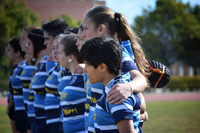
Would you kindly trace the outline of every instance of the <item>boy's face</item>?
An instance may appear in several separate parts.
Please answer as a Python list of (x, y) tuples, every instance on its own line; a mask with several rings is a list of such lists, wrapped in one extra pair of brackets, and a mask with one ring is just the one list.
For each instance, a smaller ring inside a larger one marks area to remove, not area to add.
[(52, 51), (52, 47), (54, 39), (54, 37), (50, 35), (45, 31), (44, 32), (44, 38), (45, 40), (44, 45), (46, 45), (48, 53), (48, 55), (51, 55)]
[(95, 70), (94, 66), (90, 65), (86, 63), (85, 64), (84, 72), (86, 73), (90, 83), (93, 84), (100, 82), (102, 82), (102, 78), (103, 80), (102, 76), (103, 76), (101, 71), (100, 70), (100, 66), (98, 66)]

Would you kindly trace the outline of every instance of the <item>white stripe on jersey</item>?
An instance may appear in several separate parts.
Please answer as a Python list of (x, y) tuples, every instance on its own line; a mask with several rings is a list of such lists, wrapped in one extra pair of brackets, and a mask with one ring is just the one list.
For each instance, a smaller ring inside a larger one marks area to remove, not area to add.
[[(54, 97), (55, 98), (55, 95), (50, 93), (46, 93), (46, 97)], [(56, 96), (59, 100), (60, 96)]]
[(62, 121), (59, 119), (61, 118), (53, 118), (55, 119), (50, 119), (46, 120), (47, 125), (48, 124), (58, 122)]
[(87, 130), (91, 132), (94, 132), (95, 130), (95, 128), (88, 126), (88, 129)]
[(25, 102), (27, 105), (28, 101), (29, 100), (24, 100), (24, 104)]
[(21, 89), (23, 87), (21, 86), (11, 86), (16, 89)]
[(47, 117), (45, 116), (41, 116), (43, 117), (34, 117), (37, 119), (43, 119)]
[(71, 75), (69, 76), (64, 76), (63, 75), (62, 80), (70, 80), (71, 79)]
[(48, 87), (53, 88), (58, 88), (58, 85), (50, 84), (46, 82), (45, 81), (45, 85)]
[(122, 58), (122, 63), (125, 61), (133, 61), (131, 57), (130, 56), (128, 57)]
[[(95, 107), (91, 106), (90, 105), (90, 110), (93, 111), (95, 111)], [(96, 105), (97, 105), (97, 104), (96, 103)]]
[(85, 98), (81, 98), (83, 99), (79, 99), (75, 101), (61, 101), (60, 105), (70, 105), (82, 103), (86, 101), (88, 99)]
[(136, 113), (140, 114), (140, 109), (136, 110), (134, 110), (133, 113), (135, 114)]
[(12, 96), (16, 99), (23, 99), (23, 96), (19, 95), (14, 95)]
[(84, 114), (85, 116), (89, 116), (89, 113), (85, 112)]
[(52, 74), (57, 75), (58, 75), (59, 72), (55, 71), (53, 71)]
[(29, 89), (23, 88), (23, 92), (29, 92)]
[(44, 76), (48, 76), (50, 75), (46, 72), (38, 72), (34, 75), (36, 76), (40, 75)]
[(28, 65), (24, 68), (33, 69), (35, 69), (36, 71), (37, 67), (36, 66)]
[(97, 108), (103, 110), (103, 108), (97, 104), (96, 105), (94, 108)]
[(25, 107), (15, 107), (15, 110), (25, 110)]
[(78, 116), (68, 117), (67, 118), (65, 117), (62, 119), (65, 121), (67, 121), (80, 119), (86, 117), (83, 115), (76, 115)]
[(39, 105), (34, 103), (34, 107), (41, 108), (45, 108), (45, 105)]
[(20, 77), (20, 80), (29, 81), (33, 78), (31, 77)]
[(127, 109), (128, 107), (125, 105), (120, 105), (116, 106), (111, 109), (111, 113), (113, 114), (115, 112), (119, 110)]
[(28, 114), (28, 117), (35, 117), (35, 113), (31, 113), (33, 114)]
[(67, 86), (63, 89), (73, 90), (83, 92), (85, 92), (85, 89), (81, 87), (69, 86)]
[(49, 105), (51, 106), (46, 105), (45, 110), (52, 109), (58, 109), (60, 105)]
[(94, 123), (94, 126), (99, 129), (104, 130), (109, 130), (118, 129), (116, 125), (110, 125), (104, 126), (100, 126), (96, 123)]
[(101, 94), (103, 94), (103, 90), (101, 89), (97, 89), (93, 87), (91, 87), (91, 91), (94, 92)]
[(45, 85), (32, 85), (32, 88), (35, 89), (40, 88), (38, 89), (42, 88), (45, 88)]
[(16, 79), (20, 79), (21, 76), (17, 75), (15, 77)]

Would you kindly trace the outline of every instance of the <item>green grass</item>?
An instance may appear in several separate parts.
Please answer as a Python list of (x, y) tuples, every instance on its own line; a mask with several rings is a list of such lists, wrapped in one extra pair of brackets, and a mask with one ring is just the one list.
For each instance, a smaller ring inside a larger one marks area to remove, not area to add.
[(171, 102), (146, 102), (147, 106), (148, 118), (149, 120), (143, 124), (143, 129), (144, 133), (199, 133), (200, 131), (200, 102), (198, 101), (175, 101)]
[[(198, 101), (175, 101), (171, 102), (147, 102), (147, 108), (148, 116), (149, 120), (143, 124), (143, 132), (146, 133), (198, 133), (200, 130), (200, 102)], [(11, 133), (11, 131), (9, 119), (5, 112), (6, 112), (6, 106), (0, 106), (0, 132), (5, 133)]]

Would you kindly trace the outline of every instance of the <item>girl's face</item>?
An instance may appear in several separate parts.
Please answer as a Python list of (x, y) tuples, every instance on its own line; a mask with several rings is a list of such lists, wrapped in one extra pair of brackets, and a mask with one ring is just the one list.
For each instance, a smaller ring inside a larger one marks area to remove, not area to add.
[(82, 36), (82, 30), (79, 29), (78, 32), (78, 39), (76, 43), (76, 46), (78, 46), (79, 53), (81, 49), (85, 42), (85, 40)]
[(14, 51), (13, 47), (9, 44), (8, 44), (6, 48), (6, 56), (10, 63), (13, 64), (15, 63), (15, 58), (16, 60), (17, 55)]
[(27, 38), (27, 42), (25, 52), (26, 50), (26, 54), (30, 57), (28, 58), (33, 58), (33, 52), (34, 54), (33, 47), (34, 47), (32, 41), (29, 41), (31, 40)]
[(61, 67), (66, 68), (70, 69), (69, 68), (69, 64), (68, 59), (69, 61), (69, 56), (66, 56), (63, 50), (64, 50), (64, 46), (61, 44), (59, 44), (58, 49), (59, 56), (59, 60)]
[(53, 60), (57, 63), (59, 63), (59, 58), (58, 47), (59, 43), (57, 38), (56, 40), (54, 40), (52, 47), (52, 54)]
[(82, 37), (86, 39), (87, 40), (89, 40), (96, 37), (100, 36), (100, 35), (97, 31), (98, 28), (95, 28), (94, 24), (90, 21), (90, 18), (86, 17), (83, 19), (83, 25), (82, 23), (83, 28)]

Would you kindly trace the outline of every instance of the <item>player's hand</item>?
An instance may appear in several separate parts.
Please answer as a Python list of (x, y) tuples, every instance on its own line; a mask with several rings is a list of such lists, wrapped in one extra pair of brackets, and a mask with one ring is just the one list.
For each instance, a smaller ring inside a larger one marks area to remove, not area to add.
[(75, 68), (75, 73), (79, 74), (83, 74), (83, 71), (85, 67), (85, 64), (84, 63), (77, 65)]
[(132, 92), (129, 86), (127, 85), (129, 84), (117, 84), (115, 85), (111, 88), (107, 97), (108, 98), (108, 102), (111, 104), (117, 104), (115, 105), (121, 104), (124, 100), (128, 98)]

